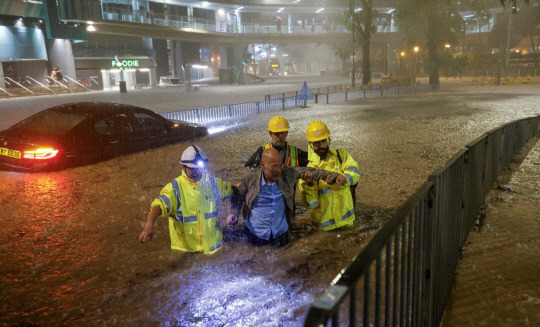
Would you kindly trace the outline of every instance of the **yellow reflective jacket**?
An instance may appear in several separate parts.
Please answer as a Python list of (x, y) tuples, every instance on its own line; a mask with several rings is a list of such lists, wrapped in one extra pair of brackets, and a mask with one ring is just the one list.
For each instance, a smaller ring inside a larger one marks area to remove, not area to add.
[[(331, 147), (324, 161), (317, 154), (310, 146), (308, 150), (309, 167), (313, 167), (317, 169), (341, 173), (347, 178), (347, 185), (341, 186), (336, 184), (330, 185), (323, 180), (315, 182), (313, 186), (307, 185), (304, 181), (300, 180), (300, 188), (304, 193), (311, 215), (313, 226), (327, 231), (347, 225), (352, 225), (355, 218), (354, 209), (354, 203), (351, 194), (350, 185), (356, 184), (359, 179), (359, 175), (358, 164), (346, 150), (342, 149), (337, 150)], [(339, 151), (342, 161), (341, 165), (336, 151)]]
[(218, 178), (203, 174), (199, 182), (195, 183), (183, 171), (181, 175), (165, 186), (151, 204), (151, 208), (158, 206), (161, 210), (161, 217), (169, 217), (169, 227), (172, 249), (189, 252), (200, 252), (211, 254), (219, 250), (223, 239), (222, 234), (217, 225), (218, 213), (218, 203), (231, 198), (232, 193), (231, 184)]
[[(285, 160), (285, 165), (291, 167), (298, 167), (299, 165), (297, 148), (293, 146), (287, 144), (287, 156)], [(264, 145), (263, 146), (263, 150), (265, 150), (273, 148), (273, 147), (272, 143), (268, 143)]]

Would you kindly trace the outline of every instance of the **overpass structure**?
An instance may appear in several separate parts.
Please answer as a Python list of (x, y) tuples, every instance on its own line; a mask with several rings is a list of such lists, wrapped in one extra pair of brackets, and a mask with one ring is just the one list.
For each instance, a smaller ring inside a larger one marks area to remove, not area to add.
[[(352, 36), (341, 23), (343, 14), (349, 12), (351, 3), (347, 0), (328, 1), (324, 0), (313, 1), (301, 0), (290, 1), (274, 0), (203, 1), (181, 0), (160, 1), (150, 0), (82, 0), (34, 1), (10, 0), (0, 5), (0, 28), (6, 31), (0, 39), (6, 46), (0, 57), (3, 72), (15, 71), (15, 75), (42, 81), (55, 67), (60, 65), (66, 75), (74, 77), (89, 88), (115, 88), (124, 80), (129, 88), (157, 86), (160, 77), (172, 75), (185, 82), (193, 79), (214, 78), (233, 83), (243, 83), (243, 73), (262, 75), (274, 73), (319, 72), (347, 72), (352, 58), (341, 58), (335, 54), (350, 46)], [(403, 51), (395, 17), (397, 1), (374, 0), (374, 9), (377, 13), (373, 22), (376, 32), (372, 38), (371, 61), (374, 72), (389, 73), (404, 65)], [(464, 22), (464, 34), (478, 34), (490, 31), (502, 9), (495, 6), (480, 17), (477, 13), (464, 9), (459, 12)], [(138, 64), (126, 70), (114, 62), (118, 60)], [(360, 3), (352, 1), (353, 11), (361, 11)]]

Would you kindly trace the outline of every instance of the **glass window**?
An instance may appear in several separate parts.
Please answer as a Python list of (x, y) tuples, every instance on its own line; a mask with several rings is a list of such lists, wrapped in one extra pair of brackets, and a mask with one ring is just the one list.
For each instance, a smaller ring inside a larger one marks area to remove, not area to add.
[(159, 129), (163, 129), (164, 127), (164, 122), (152, 116), (145, 113), (139, 112), (135, 112), (134, 114), (136, 123), (142, 130)]
[(94, 129), (98, 135), (111, 135), (117, 133), (132, 133), (133, 129), (126, 114), (119, 114), (117, 115), (111, 116), (100, 120), (94, 124)]
[(26, 129), (40, 133), (60, 135), (66, 133), (72, 129), (85, 119), (88, 117), (84, 115), (75, 113), (62, 112), (51, 110), (47, 110), (39, 113), (26, 119), (14, 126), (16, 128)]

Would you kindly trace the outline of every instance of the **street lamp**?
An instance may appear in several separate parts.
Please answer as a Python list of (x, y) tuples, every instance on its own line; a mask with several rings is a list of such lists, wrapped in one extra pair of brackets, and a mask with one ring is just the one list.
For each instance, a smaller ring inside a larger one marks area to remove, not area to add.
[(405, 51), (401, 51), (400, 54), (400, 74), (404, 73), (403, 72), (403, 61), (406, 54), (406, 52)]
[(416, 84), (416, 68), (417, 56), (420, 49), (419, 46), (414, 46), (413, 50), (414, 54), (413, 63), (413, 71), (412, 78), (413, 84)]

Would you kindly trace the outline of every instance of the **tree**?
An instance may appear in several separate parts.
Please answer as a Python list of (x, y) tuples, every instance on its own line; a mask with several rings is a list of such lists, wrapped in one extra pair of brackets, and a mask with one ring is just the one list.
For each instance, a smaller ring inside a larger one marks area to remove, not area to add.
[[(377, 14), (377, 13), (373, 11), (373, 0), (360, 0), (362, 7), (360, 10), (354, 10), (354, 0), (351, 0), (351, 10), (343, 13), (342, 18), (342, 22), (346, 29), (353, 32), (354, 36), (354, 41), (362, 46), (362, 85), (368, 85), (371, 80), (370, 49), (371, 36), (376, 30), (373, 24), (373, 21)], [(339, 51), (342, 53), (345, 51)]]
[(519, 19), (516, 20), (516, 28), (520, 36), (525, 37), (529, 39), (532, 50), (532, 55), (535, 69), (538, 68), (538, 54), (537, 49), (540, 45), (539, 43), (535, 44), (534, 39), (537, 33), (537, 29), (532, 27), (537, 25), (540, 21), (540, 5), (533, 6), (529, 5), (523, 5), (518, 12)]
[(461, 18), (454, 7), (458, 2), (446, 0), (399, 0), (396, 10), (398, 26), (406, 42), (410, 47), (414, 44), (423, 44), (428, 50), (428, 56), (424, 65), (426, 72), (429, 73), (429, 82), (431, 90), (436, 90), (440, 89), (439, 72), (441, 63), (440, 58), (440, 53), (446, 43), (455, 44), (457, 37), (457, 33), (461, 30), (463, 25)]

